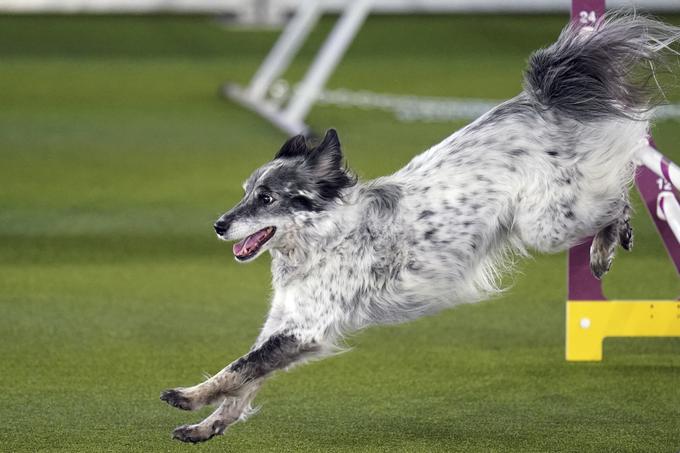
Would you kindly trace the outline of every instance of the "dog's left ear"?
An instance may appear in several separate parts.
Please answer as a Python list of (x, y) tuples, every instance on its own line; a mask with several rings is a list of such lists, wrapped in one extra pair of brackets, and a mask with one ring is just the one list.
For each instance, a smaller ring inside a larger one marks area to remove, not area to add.
[(340, 193), (342, 189), (352, 186), (356, 183), (356, 178), (343, 166), (343, 157), (339, 140), (335, 129), (329, 129), (318, 146), (311, 150), (305, 159), (304, 163), (317, 186), (320, 196), (327, 200), (336, 198)]
[(343, 157), (339, 140), (337, 133), (334, 129), (329, 129), (326, 133), (323, 139), (318, 146), (311, 150), (306, 160), (307, 165), (314, 170), (314, 172), (320, 176), (337, 170), (342, 168), (342, 161)]

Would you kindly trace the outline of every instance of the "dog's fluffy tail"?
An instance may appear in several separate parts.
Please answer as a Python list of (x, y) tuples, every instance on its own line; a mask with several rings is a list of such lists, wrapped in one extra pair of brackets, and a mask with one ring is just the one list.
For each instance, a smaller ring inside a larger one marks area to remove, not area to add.
[(524, 87), (539, 109), (555, 111), (581, 121), (604, 120), (619, 117), (646, 119), (649, 111), (664, 98), (656, 78), (657, 69), (669, 69), (668, 56), (679, 54), (670, 47), (680, 39), (680, 28), (669, 25), (632, 13), (619, 13), (604, 16), (591, 31), (581, 30), (572, 24), (564, 29), (555, 43), (532, 54), (525, 76)]

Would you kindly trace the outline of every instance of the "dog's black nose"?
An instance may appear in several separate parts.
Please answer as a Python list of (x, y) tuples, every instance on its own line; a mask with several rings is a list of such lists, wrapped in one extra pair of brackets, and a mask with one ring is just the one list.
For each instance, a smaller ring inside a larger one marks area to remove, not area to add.
[(222, 236), (227, 230), (227, 223), (223, 220), (219, 220), (213, 225), (216, 233), (220, 236)]

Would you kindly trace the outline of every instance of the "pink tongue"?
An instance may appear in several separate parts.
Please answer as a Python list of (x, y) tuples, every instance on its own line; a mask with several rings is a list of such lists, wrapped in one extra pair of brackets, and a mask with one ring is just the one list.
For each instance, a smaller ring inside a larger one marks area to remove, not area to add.
[(266, 235), (266, 230), (260, 230), (252, 235), (247, 237), (233, 246), (233, 251), (234, 255), (239, 256), (243, 256), (247, 255), (253, 251), (258, 245), (260, 239)]
[(241, 256), (244, 247), (244, 243), (245, 243), (247, 238), (239, 242), (234, 244), (233, 247), (233, 251), (234, 255), (239, 256)]

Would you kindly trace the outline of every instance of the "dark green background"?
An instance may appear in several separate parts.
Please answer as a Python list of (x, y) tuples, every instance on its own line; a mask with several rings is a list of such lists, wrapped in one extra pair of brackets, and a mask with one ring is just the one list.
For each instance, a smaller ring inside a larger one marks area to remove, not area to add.
[[(202, 419), (209, 409), (194, 414), (178, 411), (157, 400), (161, 389), (195, 383), (247, 350), (266, 314), (270, 285), (267, 256), (248, 266), (239, 266), (211, 231), (211, 222), (241, 196), (240, 184), (252, 169), (271, 158), (285, 137), (259, 117), (217, 97), (218, 85), (227, 80), (245, 83), (275, 40), (277, 32), (228, 29), (205, 17), (0, 17), (0, 449), (8, 451), (213, 451), (676, 451), (680, 450), (680, 341), (674, 340), (607, 340), (603, 364), (573, 364), (564, 361), (565, 255), (536, 257), (521, 263), (506, 296), (404, 325), (369, 329), (347, 340), (353, 351), (273, 378), (257, 399), (262, 412), (208, 443), (194, 448), (169, 440), (173, 426)], [(328, 85), (393, 93), (506, 99), (520, 91), (522, 71), (529, 52), (554, 40), (567, 17), (430, 16), (426, 17), (370, 17)], [(350, 163), (364, 179), (387, 174), (465, 123), (398, 123), (389, 113), (322, 107), (313, 109), (309, 121), (317, 130), (337, 127)], [(618, 257), (605, 285), (611, 298), (677, 298), (680, 284), (643, 209), (637, 203), (635, 252)], [(658, 144), (670, 156), (680, 162), (680, 122), (661, 122), (654, 128)], [(323, 20), (286, 77), (298, 80), (333, 20)], [(670, 99), (680, 100), (677, 90), (670, 89)]]

